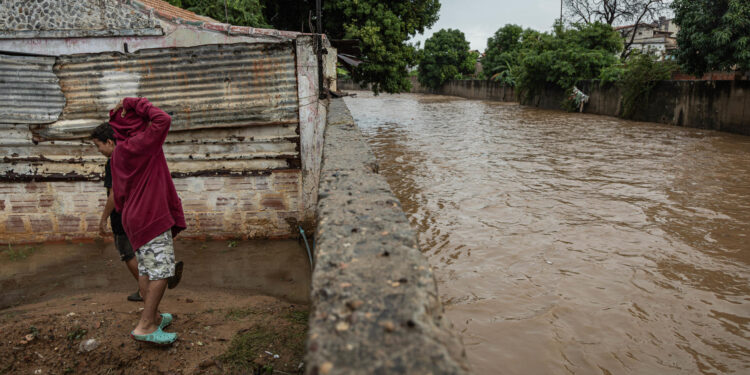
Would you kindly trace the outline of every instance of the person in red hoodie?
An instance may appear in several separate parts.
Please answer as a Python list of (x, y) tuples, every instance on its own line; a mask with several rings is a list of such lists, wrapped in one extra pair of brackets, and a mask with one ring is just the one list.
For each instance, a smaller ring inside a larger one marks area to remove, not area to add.
[(167, 279), (175, 274), (175, 262), (173, 237), (186, 228), (181, 201), (175, 189), (162, 147), (171, 124), (171, 117), (144, 98), (124, 98), (110, 113), (109, 123), (117, 141), (110, 160), (115, 209), (121, 213), (123, 227), (136, 253), (138, 263), (139, 287), (145, 303), (141, 318), (131, 335), (135, 340), (164, 345), (172, 344), (177, 338), (177, 333), (167, 333), (162, 330), (173, 321), (170, 313), (160, 314), (158, 308), (167, 284)]

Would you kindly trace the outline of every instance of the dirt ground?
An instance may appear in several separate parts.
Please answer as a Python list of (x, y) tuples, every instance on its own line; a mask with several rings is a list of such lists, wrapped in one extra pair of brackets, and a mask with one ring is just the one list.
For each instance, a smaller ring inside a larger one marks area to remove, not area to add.
[(309, 276), (306, 254), (295, 241), (251, 241), (209, 242), (175, 241), (176, 254), (186, 261), (182, 281), (176, 289), (166, 291), (159, 310), (173, 314), (175, 320), (165, 331), (178, 333), (178, 341), (170, 347), (158, 347), (134, 341), (129, 334), (139, 319), (142, 302), (128, 302), (125, 297), (136, 289), (135, 282), (127, 272), (111, 243), (10, 246), (0, 249), (0, 375), (15, 374), (301, 374), (307, 328)]
[[(139, 318), (142, 303), (127, 302), (122, 293), (100, 293), (71, 296), (34, 304), (20, 306), (0, 311), (0, 330), (2, 337), (0, 344), (0, 374), (201, 374), (246, 373), (300, 373), (307, 325), (307, 311), (305, 306), (293, 305), (271, 297), (238, 295), (219, 292), (173, 292), (169, 291), (162, 304), (162, 311), (172, 313), (176, 319), (166, 331), (179, 333), (178, 341), (170, 347), (159, 347), (133, 341), (129, 334)], [(96, 340), (93, 350), (87, 351), (85, 345), (91, 339)]]

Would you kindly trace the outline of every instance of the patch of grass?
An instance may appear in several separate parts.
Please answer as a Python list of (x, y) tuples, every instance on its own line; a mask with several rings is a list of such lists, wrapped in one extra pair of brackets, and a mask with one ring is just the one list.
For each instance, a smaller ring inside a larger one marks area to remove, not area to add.
[(67, 338), (71, 342), (82, 339), (88, 332), (87, 330), (79, 326), (77, 326), (74, 330), (68, 333)]
[(233, 320), (239, 320), (258, 314), (258, 312), (251, 308), (233, 308), (228, 310), (226, 314), (226, 318)]
[(271, 327), (257, 326), (252, 328), (247, 332), (241, 333), (234, 336), (230, 345), (227, 351), (219, 357), (220, 361), (235, 369), (242, 370), (254, 370), (259, 368), (262, 364), (256, 363), (261, 353), (272, 345), (276, 338), (276, 334)]
[(235, 335), (227, 351), (217, 359), (233, 370), (241, 373), (272, 374), (276, 371), (273, 361), (269, 356), (263, 355), (267, 351), (276, 351), (272, 348), (284, 348), (291, 351), (292, 359), (287, 358), (285, 362), (297, 364), (303, 360), (306, 328), (296, 324), (285, 326), (267, 322), (252, 327)]
[(228, 241), (227, 247), (230, 248), (234, 248), (238, 246), (239, 242), (236, 240), (230, 240), (232, 241)]
[(36, 250), (36, 246), (30, 246), (18, 247), (14, 248), (11, 244), (8, 244), (8, 248), (2, 251), (7, 255), (11, 261), (18, 261), (26, 258), (30, 255)]
[(292, 323), (304, 325), (306, 327), (308, 323), (309, 315), (308, 311), (300, 310), (293, 310), (286, 312), (283, 317), (287, 320)]

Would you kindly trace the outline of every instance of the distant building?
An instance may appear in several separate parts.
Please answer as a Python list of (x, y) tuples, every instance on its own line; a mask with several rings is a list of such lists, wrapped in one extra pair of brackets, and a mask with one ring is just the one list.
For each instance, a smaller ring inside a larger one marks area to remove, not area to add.
[(673, 21), (664, 17), (660, 17), (659, 21), (652, 23), (639, 23), (637, 28), (633, 25), (627, 25), (614, 28), (619, 32), (623, 38), (626, 44), (630, 41), (635, 31), (635, 36), (632, 43), (629, 47), (630, 50), (635, 50), (655, 54), (661, 57), (662, 59), (669, 55), (677, 46), (676, 36), (679, 28)]
[(477, 53), (479, 57), (475, 65), (475, 71), (474, 76), (476, 77), (480, 77), (483, 71), (483, 66), (481, 62), (482, 58), (484, 57), (484, 53), (480, 51), (476, 50), (474, 50), (470, 52), (475, 52)]

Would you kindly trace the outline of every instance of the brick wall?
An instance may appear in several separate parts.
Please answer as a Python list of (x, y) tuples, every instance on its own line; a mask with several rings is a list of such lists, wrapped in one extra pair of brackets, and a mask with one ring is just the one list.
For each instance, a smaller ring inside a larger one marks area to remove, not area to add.
[[(188, 228), (181, 236), (193, 238), (212, 238), (216, 239), (282, 237), (296, 233), (301, 211), (301, 172), (297, 170), (282, 170), (259, 176), (227, 177), (191, 177), (174, 179), (175, 186), (182, 201)], [(76, 182), (44, 182), (0, 183), (0, 243), (24, 243), (96, 238), (98, 234), (98, 223), (107, 196), (101, 181), (80, 181)]]

